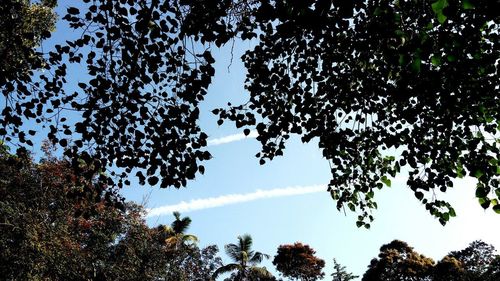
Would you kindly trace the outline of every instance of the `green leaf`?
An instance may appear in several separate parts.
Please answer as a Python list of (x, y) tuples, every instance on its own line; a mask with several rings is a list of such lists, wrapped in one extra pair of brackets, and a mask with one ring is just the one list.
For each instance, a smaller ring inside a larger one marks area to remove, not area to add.
[(456, 56), (452, 55), (448, 55), (447, 58), (447, 59), (449, 62), (453, 62), (457, 60)]
[(450, 208), (449, 212), (449, 216), (452, 217), (456, 217), (456, 213), (454, 209), (452, 208)]
[(474, 172), (474, 177), (478, 179), (482, 177), (484, 174), (485, 173), (481, 170), (479, 169)]
[(420, 73), (420, 66), (422, 63), (422, 59), (419, 58), (421, 57), (416, 57), (411, 64), (411, 69), (413, 72)]
[(431, 62), (434, 66), (438, 66), (441, 65), (441, 58), (437, 56), (432, 56), (431, 58)]
[(479, 198), (483, 198), (487, 196), (486, 190), (482, 187), (477, 187), (475, 194), (476, 197)]
[(352, 211), (354, 212), (355, 210), (355, 205), (353, 203), (349, 202), (348, 204), (348, 208)]
[(386, 186), (391, 187), (391, 180), (386, 177), (387, 176), (383, 176), (382, 175), (381, 180)]
[(490, 200), (487, 198), (479, 198), (479, 203), (483, 209), (487, 209), (488, 208), (490, 204)]
[(445, 22), (447, 18), (443, 13), (444, 7), (445, 9), (448, 5), (448, 1), (446, 0), (438, 0), (431, 5), (432, 7), (432, 9), (436, 15), (438, 19), (438, 20), (441, 24)]
[(462, 3), (462, 5), (465, 10), (474, 9), (474, 5), (468, 0), (463, 0)]
[(399, 56), (399, 60), (398, 61), (400, 66), (404, 66), (406, 63), (406, 59), (404, 54), (400, 54)]
[(495, 213), (500, 214), (500, 205), (495, 205), (494, 207), (493, 205), (493, 210)]
[(444, 221), (449, 221), (450, 216), (449, 213), (444, 213), (442, 217)]
[(367, 193), (366, 194), (366, 198), (368, 199), (372, 199), (374, 197), (374, 193), (375, 192), (371, 191)]

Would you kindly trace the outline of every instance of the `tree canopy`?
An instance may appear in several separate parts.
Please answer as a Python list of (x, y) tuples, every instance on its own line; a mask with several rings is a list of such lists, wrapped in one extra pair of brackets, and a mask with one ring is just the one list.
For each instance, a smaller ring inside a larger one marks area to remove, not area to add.
[(273, 263), (278, 271), (285, 277), (291, 278), (296, 280), (311, 281), (318, 280), (324, 277), (323, 267), (325, 266), (325, 261), (315, 256), (316, 251), (308, 245), (297, 242), (293, 244), (280, 245), (274, 258)]
[(429, 281), (463, 281), (496, 280), (499, 276), (499, 271), (498, 262), (500, 256), (496, 254), (495, 249), (493, 246), (482, 241), (473, 241), (469, 246), (462, 250), (458, 251), (453, 251), (444, 257), (437, 263), (421, 254), (418, 253), (405, 242), (398, 240), (394, 240), (388, 244), (381, 246), (378, 258), (373, 259), (364, 274), (362, 280), (365, 281), (388, 280)]
[[(214, 110), (221, 124), (228, 119), (247, 134), (255, 127), (263, 149), (257, 154), (262, 164), (282, 154), (291, 135), (299, 135), (304, 143), (316, 139), (331, 167), (332, 177), (328, 189), (339, 209), (345, 207), (359, 212), (358, 225), (368, 227), (373, 219), (370, 210), (377, 207), (373, 192), (391, 184), (390, 178), (409, 170), (408, 186), (429, 212), (443, 224), (456, 214), (453, 206), (435, 196), (453, 186), (452, 179), (470, 176), (478, 180), (475, 194), (482, 206), (500, 213), (499, 160), (499, 54), (499, 2), (483, 0), (433, 0), (416, 2), (409, 0), (333, 1), (325, 0), (233, 0), (215, 1), (181, 0), (139, 2), (127, 1), (84, 0), (81, 6), (68, 8), (64, 19), (79, 37), (71, 38), (43, 53), (35, 47), (45, 37), (52, 18), (44, 19), (41, 30), (25, 31), (25, 17), (17, 17), (30, 4), (25, 1), (5, 1), (1, 3), (2, 23), (16, 26), (0, 33), (0, 56), (5, 57), (11, 52), (17, 52), (20, 58), (3, 68), (0, 86), (5, 103), (0, 119), (0, 134), (3, 140), (14, 145), (32, 145), (31, 135), (39, 134), (44, 130), (22, 130), (23, 125), (33, 122), (41, 124), (51, 142), (64, 148), (66, 155), (73, 158), (75, 167), (81, 159), (97, 170), (118, 167), (123, 172), (100, 177), (110, 184), (129, 184), (127, 177), (134, 173), (142, 184), (180, 187), (205, 170), (202, 162), (212, 157), (206, 149), (208, 135), (199, 128), (199, 104), (204, 98), (214, 75), (212, 50), (232, 40), (256, 40), (257, 44), (241, 58), (247, 69), (245, 87), (250, 97), (245, 104)], [(13, 47), (10, 38), (18, 38), (22, 50)], [(72, 66), (80, 67), (78, 78), (70, 75)], [(41, 1), (49, 11), (56, 1)], [(26, 59), (38, 57), (36, 64)]]
[(268, 259), (269, 255), (256, 251), (252, 250), (253, 239), (250, 235), (246, 234), (238, 237), (238, 243), (234, 244), (232, 243), (225, 245), (226, 254), (230, 257), (233, 262), (222, 266), (215, 270), (213, 277), (214, 280), (220, 275), (226, 273), (231, 273), (229, 280), (242, 281), (263, 280), (274, 280), (273, 275), (264, 267), (259, 267), (258, 264), (262, 262), (263, 259)]
[[(202, 249), (195, 245), (187, 247), (178, 247), (167, 240), (172, 236), (177, 237), (178, 233), (167, 233), (166, 238), (163, 228), (147, 226), (144, 220), (144, 211), (142, 206), (120, 200), (124, 205), (119, 209), (116, 204), (110, 204), (105, 196), (113, 196), (115, 190), (103, 187), (93, 182), (78, 180), (79, 176), (74, 174), (70, 162), (52, 157), (46, 157), (39, 163), (35, 163), (24, 150), (20, 150), (12, 155), (4, 146), (0, 146), (0, 274), (3, 280), (153, 280), (177, 281), (209, 280), (214, 271), (222, 265), (217, 246), (211, 245)], [(86, 188), (95, 191), (82, 197), (79, 190), (84, 188), (82, 184), (93, 185)], [(173, 225), (179, 225), (178, 221), (174, 220)], [(187, 218), (178, 219), (185, 222)]]

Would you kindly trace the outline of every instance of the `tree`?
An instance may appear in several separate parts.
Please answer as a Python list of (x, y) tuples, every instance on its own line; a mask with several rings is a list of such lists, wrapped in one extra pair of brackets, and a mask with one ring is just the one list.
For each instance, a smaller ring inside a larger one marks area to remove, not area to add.
[(192, 257), (196, 256), (200, 256), (200, 251), (196, 244), (198, 242), (198, 238), (194, 235), (190, 234), (185, 234), (191, 223), (191, 219), (188, 217), (181, 218), (180, 213), (178, 212), (173, 212), (175, 219), (169, 226), (165, 226), (161, 225), (157, 227), (159, 239), (164, 246), (166, 250), (172, 258), (167, 265), (165, 270), (166, 270), (165, 278), (168, 280), (190, 280), (189, 278), (190, 271), (185, 269), (187, 267), (194, 267)]
[[(291, 134), (299, 134), (306, 143), (316, 138), (331, 166), (332, 178), (328, 188), (339, 209), (345, 206), (362, 213), (357, 225), (368, 227), (373, 218), (369, 210), (378, 207), (373, 199), (375, 191), (391, 184), (390, 177), (394, 177), (403, 169), (410, 171), (407, 184), (429, 212), (443, 224), (456, 214), (451, 205), (434, 197), (436, 189), (444, 192), (453, 186), (451, 179), (468, 175), (477, 178), (476, 195), (484, 208), (492, 207), (496, 212), (500, 212), (498, 184), (496, 180), (500, 150), (498, 142), (490, 141), (498, 132), (498, 88), (499, 74), (495, 64), (500, 53), (498, 42), (499, 16), (490, 10), (500, 8), (497, 1), (425, 1), (416, 5), (414, 1), (351, 1), (355, 12), (346, 16), (340, 3), (324, 1), (264, 1), (250, 21), (259, 36), (259, 44), (242, 57), (248, 72), (245, 86), (250, 95), (247, 103), (216, 111), (223, 120), (232, 120), (238, 126), (255, 126), (259, 135), (257, 139), (262, 143), (261, 163), (283, 154), (286, 141)], [(314, 16), (314, 23), (308, 20)]]
[[(4, 145), (0, 147), (0, 155), (0, 275), (9, 280), (86, 280), (104, 275), (107, 269), (101, 265), (107, 264), (111, 256), (110, 247), (124, 230), (129, 222), (135, 215), (135, 209), (123, 206), (119, 208), (114, 204), (108, 204), (104, 197), (116, 197), (115, 190), (80, 179), (78, 175), (72, 173), (71, 165), (68, 161), (49, 158), (36, 165), (26, 151), (20, 148), (15, 154), (10, 154)], [(86, 189), (94, 192), (82, 195), (80, 191), (84, 189), (83, 185), (87, 185)]]
[(191, 223), (191, 219), (189, 217), (185, 217), (181, 219), (179, 212), (173, 212), (175, 219), (170, 226), (161, 226), (163, 225), (157, 226), (160, 230), (165, 236), (165, 243), (174, 249), (178, 249), (182, 247), (186, 247), (188, 245), (185, 243), (194, 243), (198, 242), (198, 238), (194, 235), (185, 233), (189, 227)]
[(433, 281), (461, 281), (465, 280), (465, 274), (462, 263), (454, 257), (449, 256), (445, 256), (444, 258), (437, 263), (434, 269), (433, 277)]
[(379, 280), (390, 281), (420, 281), (431, 280), (432, 272), (434, 264), (433, 260), (422, 255), (416, 252), (405, 242), (399, 240), (395, 240), (390, 243), (382, 246), (378, 258), (374, 258), (368, 267), (362, 278), (363, 281), (375, 281)]
[(2, 64), (0, 67), (0, 85), (3, 87), (7, 81), (16, 79), (27, 80), (30, 75), (32, 75), (31, 71), (41, 68), (44, 62), (41, 52), (36, 50), (42, 41), (50, 36), (50, 31), (54, 30), (56, 17), (53, 9), (55, 5), (55, 1), (41, 1), (41, 3), (33, 4), (28, 0), (5, 0), (0, 3), (0, 57)]
[(335, 258), (333, 260), (334, 266), (334, 270), (331, 276), (332, 276), (332, 281), (348, 281), (353, 280), (359, 277), (349, 272), (347, 272), (346, 267), (339, 264)]
[(490, 264), (486, 273), (484, 274), (485, 280), (489, 281), (500, 280), (500, 255), (496, 255), (495, 258)]
[(220, 267), (213, 273), (213, 279), (215, 279), (221, 274), (230, 272), (234, 272), (232, 280), (241, 281), (253, 280), (256, 277), (271, 278), (272, 274), (264, 267), (260, 267), (256, 266), (265, 258), (268, 259), (269, 255), (251, 250), (253, 242), (251, 235), (246, 234), (238, 237), (238, 244), (229, 244), (225, 245), (226, 254), (233, 260), (233, 263), (227, 264)]
[[(247, 69), (246, 87), (250, 99), (244, 104), (213, 110), (220, 117), (219, 124), (229, 119), (247, 135), (255, 126), (262, 148), (258, 156), (262, 164), (282, 154), (290, 135), (297, 134), (307, 143), (315, 138), (331, 166), (332, 177), (328, 190), (340, 209), (344, 207), (360, 212), (357, 224), (368, 228), (373, 218), (370, 211), (377, 207), (374, 197), (375, 191), (391, 184), (390, 178), (409, 169), (408, 186), (429, 212), (443, 224), (457, 214), (452, 206), (433, 195), (453, 187), (452, 179), (471, 176), (477, 179), (475, 194), (482, 206), (500, 213), (500, 189), (498, 181), (500, 145), (496, 140), (499, 116), (498, 90), (499, 24), (499, 1), (473, 0), (456, 1), (436, 0), (418, 3), (408, 0), (331, 1), (319, 0), (298, 1), (242, 0), (206, 1), (180, 0), (140, 2), (126, 1), (85, 0), (80, 10), (70, 6), (64, 19), (82, 36), (56, 46), (44, 58), (43, 72), (26, 75), (22, 80), (13, 75), (0, 82), (0, 88), (6, 101), (0, 120), (0, 134), (6, 142), (20, 145), (31, 144), (30, 135), (38, 132), (19, 130), (27, 122), (36, 122), (46, 126), (50, 142), (61, 145), (68, 157), (83, 160), (95, 169), (118, 168), (123, 172), (100, 177), (102, 181), (128, 184), (126, 177), (134, 171), (142, 184), (181, 187), (205, 169), (201, 162), (212, 158), (206, 149), (207, 135), (198, 126), (199, 104), (204, 98), (214, 73), (212, 49), (237, 38), (258, 40), (254, 48), (246, 52), (242, 59)], [(78, 78), (70, 77), (70, 65), (84, 64)], [(13, 23), (21, 26), (22, 19), (16, 18)]]
[[(75, 174), (70, 162), (64, 159), (58, 159), (50, 155), (50, 146), (46, 146), (47, 156), (39, 163), (34, 163), (27, 152), (22, 149), (12, 155), (5, 146), (0, 146), (0, 276), (7, 280), (123, 280), (147, 281), (160, 280), (168, 281), (209, 280), (216, 269), (222, 266), (217, 247), (212, 245), (202, 249), (193, 244), (183, 244), (190, 235), (184, 233), (190, 222), (190, 218), (181, 218), (178, 212), (172, 225), (172, 231), (182, 243), (170, 243), (171, 236), (167, 236), (163, 227), (148, 227), (145, 222), (145, 211), (141, 206), (115, 198), (123, 205), (110, 204), (110, 200), (104, 198), (116, 196), (116, 187), (101, 186), (98, 182), (85, 181), (86, 177)], [(81, 190), (94, 191), (82, 194)]]
[(290, 244), (280, 245), (274, 258), (273, 263), (278, 271), (284, 276), (298, 280), (310, 281), (317, 280), (324, 277), (322, 270), (325, 264), (325, 261), (315, 256), (316, 251), (308, 245), (297, 242), (292, 245)]
[(495, 255), (495, 247), (480, 240), (470, 242), (469, 246), (462, 250), (450, 252), (448, 256), (451, 259), (456, 259), (459, 263), (459, 269), (461, 273), (461, 280), (471, 281), (478, 280), (488, 280), (491, 274), (495, 259), (498, 259), (498, 255)]

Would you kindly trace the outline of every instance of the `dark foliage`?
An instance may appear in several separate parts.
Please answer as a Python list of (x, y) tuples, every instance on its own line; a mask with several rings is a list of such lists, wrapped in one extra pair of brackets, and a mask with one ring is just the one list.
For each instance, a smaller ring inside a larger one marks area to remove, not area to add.
[(354, 275), (354, 274), (347, 271), (345, 266), (342, 265), (338, 263), (336, 259), (334, 257), (333, 261), (334, 265), (334, 270), (332, 274), (331, 273), (332, 279), (332, 281), (348, 281), (353, 280), (359, 277), (360, 276)]
[(478, 179), (476, 194), (484, 208), (491, 206), (500, 213), (498, 177), (499, 147), (495, 137), (498, 133), (499, 107), (499, 73), (496, 65), (500, 54), (498, 29), (499, 15), (491, 11), (500, 9), (499, 1), (419, 1), (385, 1), (353, 1), (354, 11), (350, 9), (349, 21), (345, 20), (345, 7), (336, 2), (322, 1), (263, 1), (250, 21), (259, 34), (259, 44), (242, 57), (248, 70), (246, 87), (251, 95), (247, 104), (218, 112), (221, 118), (235, 121), (237, 126), (256, 125), (262, 145), (261, 163), (282, 154), (286, 141), (291, 134), (300, 134), (304, 143), (317, 138), (324, 155), (331, 164), (332, 177), (329, 190), (339, 209), (345, 206), (362, 212), (357, 225), (367, 225), (373, 219), (368, 210), (378, 207), (373, 199), (375, 190), (391, 185), (390, 178), (395, 176), (403, 169), (409, 169), (408, 185), (427, 210), (443, 224), (456, 213), (449, 203), (435, 199), (434, 194), (439, 190), (444, 192), (453, 186), (451, 179), (468, 175)]
[(391, 280), (426, 281), (492, 281), (498, 279), (500, 270), (499, 265), (500, 256), (495, 253), (495, 248), (491, 245), (479, 240), (473, 242), (465, 249), (451, 252), (436, 264), (433, 260), (422, 255), (414, 251), (406, 242), (395, 240), (390, 243), (381, 247), (379, 257), (372, 260), (363, 276), (363, 281)]
[(378, 258), (373, 259), (368, 267), (368, 269), (364, 274), (362, 280), (365, 281), (401, 281), (405, 280), (412, 281), (412, 280), (419, 281), (430, 280), (434, 263), (432, 259), (426, 257), (416, 252), (406, 242), (395, 240), (390, 243), (382, 246)]
[[(20, 150), (12, 156), (4, 146), (0, 146), (0, 275), (2, 280), (138, 280), (202, 281), (209, 280), (215, 270), (223, 264), (217, 254), (219, 249), (215, 246), (209, 246), (203, 249), (191, 244), (180, 247), (169, 242), (177, 237), (178, 233), (165, 232), (163, 227), (151, 228), (145, 225), (143, 207), (128, 202), (120, 209), (106, 199), (113, 191), (108, 188), (100, 188), (95, 182), (88, 182), (74, 174), (70, 162), (49, 157), (40, 163), (33, 163), (26, 151)], [(75, 193), (80, 194), (81, 190), (94, 190), (83, 196), (74, 196)]]
[[(500, 213), (498, 120), (500, 116), (498, 59), (499, 54), (499, 0), (426, 1), (394, 0), (345, 1), (311, 0), (304, 1), (238, 0), (210, 1), (194, 0), (148, 1), (85, 1), (80, 10), (71, 6), (63, 18), (80, 36), (55, 47), (43, 58), (22, 54), (34, 52), (34, 44), (22, 45), (19, 52), (8, 39), (10, 35), (21, 44), (28, 33), (20, 31), (19, 1), (1, 2), (2, 17), (15, 19), (1, 22), (2, 26), (9, 24), (14, 27), (1, 32), (0, 55), (5, 58), (8, 50), (36, 60), (9, 63), (9, 69), (2, 68), (0, 87), (6, 101), (0, 120), (0, 134), (6, 142), (30, 145), (35, 130), (24, 132), (21, 128), (27, 121), (38, 123), (47, 130), (50, 141), (63, 147), (76, 167), (79, 158), (97, 170), (116, 166), (123, 171), (101, 179), (111, 184), (117, 175), (119, 187), (130, 182), (125, 177), (134, 173), (142, 184), (182, 187), (205, 169), (201, 162), (211, 157), (205, 148), (208, 136), (198, 127), (199, 107), (215, 74), (210, 47), (222, 45), (236, 38), (257, 40), (257, 45), (242, 57), (248, 72), (245, 86), (249, 93), (249, 101), (243, 105), (213, 110), (220, 117), (219, 124), (230, 119), (247, 134), (254, 125), (263, 149), (257, 154), (262, 164), (283, 153), (287, 139), (293, 134), (299, 134), (305, 143), (316, 139), (331, 166), (332, 176), (328, 190), (340, 209), (344, 207), (360, 212), (357, 224), (368, 228), (372, 220), (371, 209), (377, 208), (373, 192), (391, 184), (390, 178), (409, 169), (408, 185), (427, 210), (443, 224), (456, 214), (450, 203), (438, 199), (435, 194), (453, 187), (452, 179), (471, 176), (478, 180), (475, 194), (482, 206)], [(70, 66), (83, 64), (78, 77), (68, 76)], [(34, 75), (31, 71), (41, 68), (46, 72)], [(44, 31), (36, 41), (47, 37)], [(75, 92), (69, 84), (79, 85)]]
[(277, 270), (285, 277), (301, 280), (308, 281), (318, 280), (324, 277), (324, 274), (322, 270), (325, 265), (325, 261), (315, 256), (316, 251), (308, 245), (297, 242), (292, 245), (280, 245), (273, 261), (273, 265), (275, 265)]

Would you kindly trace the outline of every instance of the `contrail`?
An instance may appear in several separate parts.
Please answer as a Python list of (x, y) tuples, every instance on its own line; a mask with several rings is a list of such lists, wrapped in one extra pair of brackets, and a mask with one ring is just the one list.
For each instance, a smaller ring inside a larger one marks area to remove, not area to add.
[(247, 137), (244, 133), (240, 133), (226, 136), (218, 138), (213, 139), (209, 139), (207, 143), (208, 146), (215, 146), (229, 143), (242, 140), (249, 138), (255, 138), (259, 135), (258, 134), (256, 130), (252, 130)]
[(147, 217), (159, 216), (164, 215), (168, 215), (175, 211), (183, 212), (187, 212), (212, 208), (233, 204), (258, 200), (260, 199), (280, 197), (299, 195), (312, 193), (323, 192), (327, 190), (327, 184), (321, 184), (323, 185), (299, 186), (295, 186), (266, 190), (256, 190), (255, 192), (240, 194), (231, 194), (201, 199), (193, 199), (188, 202), (182, 201), (180, 203), (172, 205), (167, 205), (150, 209), (147, 210)]

